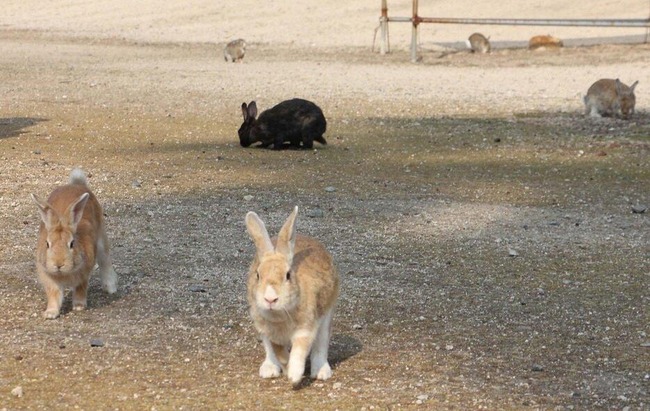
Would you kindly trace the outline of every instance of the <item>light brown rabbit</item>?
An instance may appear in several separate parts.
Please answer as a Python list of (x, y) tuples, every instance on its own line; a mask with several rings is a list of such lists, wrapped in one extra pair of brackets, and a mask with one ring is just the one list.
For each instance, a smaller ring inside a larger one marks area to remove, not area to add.
[(628, 118), (635, 113), (635, 97), (634, 90), (639, 81), (635, 81), (629, 88), (618, 79), (600, 79), (591, 86), (583, 100), (585, 105), (585, 114), (592, 117), (611, 116), (620, 114), (624, 118)]
[(529, 50), (536, 50), (557, 49), (563, 47), (563, 43), (561, 39), (555, 37), (550, 35), (537, 35), (532, 37), (529, 41)]
[(231, 41), (225, 46), (224, 51), (224, 58), (226, 62), (242, 62), (245, 54), (247, 45), (245, 39), (237, 39)]
[(82, 170), (74, 169), (70, 174), (69, 184), (56, 188), (45, 202), (32, 194), (33, 199), (38, 207), (41, 220), (36, 252), (36, 265), (39, 279), (43, 286), (47, 297), (47, 308), (43, 316), (48, 319), (54, 319), (59, 316), (65, 288), (73, 288), (73, 311), (86, 309), (88, 281), (91, 273), (97, 262), (104, 288), (109, 293), (115, 293), (117, 288), (117, 275), (113, 269), (109, 253), (109, 245), (104, 228), (102, 208), (96, 198), (87, 186), (86, 176)]
[(306, 358), (310, 353), (311, 377), (323, 380), (330, 378), (332, 373), (328, 360), (328, 349), (331, 331), (331, 321), (336, 300), (339, 293), (339, 278), (331, 257), (322, 244), (315, 239), (295, 234), (295, 223), (299, 207), (295, 207), (283, 226), (277, 238), (270, 238), (264, 224), (255, 212), (249, 212), (245, 218), (247, 229), (256, 247), (256, 255), (250, 267), (248, 278), (248, 297), (251, 317), (262, 338), (266, 357), (259, 370), (261, 378), (275, 378), (284, 372), (294, 386), (300, 383), (304, 374)]
[(472, 52), (477, 53), (489, 53), (491, 49), (491, 44), (490, 46), (489, 38), (486, 38), (483, 34), (479, 33), (473, 33), (466, 41), (467, 46), (471, 49)]

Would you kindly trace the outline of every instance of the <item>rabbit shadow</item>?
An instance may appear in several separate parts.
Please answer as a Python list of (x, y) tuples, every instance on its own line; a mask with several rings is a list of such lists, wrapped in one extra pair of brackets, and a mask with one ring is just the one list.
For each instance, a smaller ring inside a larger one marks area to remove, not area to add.
[[(328, 359), (330, 365), (333, 370), (336, 370), (340, 364), (346, 361), (361, 352), (363, 348), (361, 341), (356, 338), (349, 335), (340, 334), (336, 334), (331, 337), (330, 343)], [(311, 363), (308, 361), (306, 366), (305, 375), (301, 383), (294, 388), (294, 390), (299, 390), (311, 386), (316, 380), (307, 376), (309, 376), (311, 372)]]
[(11, 118), (0, 118), (0, 139), (4, 139), (19, 136), (28, 132), (24, 130), (27, 128), (33, 126), (40, 122), (48, 121), (48, 119), (41, 118), (23, 117), (13, 117)]

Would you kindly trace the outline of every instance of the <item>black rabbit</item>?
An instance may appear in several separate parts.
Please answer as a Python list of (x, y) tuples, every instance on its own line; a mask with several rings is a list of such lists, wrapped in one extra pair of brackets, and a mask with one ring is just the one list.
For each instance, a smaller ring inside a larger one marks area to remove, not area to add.
[(261, 142), (260, 147), (267, 147), (273, 144), (273, 149), (282, 149), (285, 142), (289, 142), (290, 146), (296, 148), (302, 147), (308, 149), (313, 148), (313, 141), (317, 141), (322, 144), (328, 144), (323, 136), (326, 130), (326, 120), (321, 109), (313, 103), (303, 99), (296, 98), (284, 101), (261, 113), (257, 120), (257, 105), (254, 100), (248, 105), (242, 102), (243, 123), (238, 131), (241, 147), (247, 147), (256, 142)]

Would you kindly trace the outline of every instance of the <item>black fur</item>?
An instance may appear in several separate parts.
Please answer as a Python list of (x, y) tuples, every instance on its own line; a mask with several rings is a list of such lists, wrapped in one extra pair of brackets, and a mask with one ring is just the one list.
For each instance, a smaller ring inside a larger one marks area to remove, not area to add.
[(257, 108), (254, 100), (248, 106), (244, 102), (241, 107), (244, 121), (238, 132), (241, 146), (246, 147), (257, 142), (261, 142), (260, 147), (268, 147), (272, 144), (274, 149), (281, 149), (285, 147), (284, 143), (288, 142), (290, 147), (297, 148), (304, 148), (309, 149), (313, 148), (313, 140), (323, 144), (327, 144), (323, 136), (326, 130), (326, 120), (321, 109), (312, 102), (296, 98), (284, 101), (261, 113), (257, 120)]

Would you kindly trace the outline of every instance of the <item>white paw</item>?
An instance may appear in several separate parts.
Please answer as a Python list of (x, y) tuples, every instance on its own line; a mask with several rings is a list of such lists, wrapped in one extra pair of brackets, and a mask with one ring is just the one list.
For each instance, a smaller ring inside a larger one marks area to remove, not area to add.
[(290, 364), (289, 365), (289, 366), (287, 374), (289, 380), (293, 385), (297, 385), (301, 382), (304, 372), (304, 367), (298, 367), (294, 365)]
[(319, 370), (317, 370), (317, 372), (312, 371), (312, 378), (315, 378), (319, 380), (325, 380), (329, 379), (332, 375), (332, 370), (329, 364), (326, 362), (325, 364), (321, 366)]
[(84, 303), (74, 303), (73, 306), (73, 310), (76, 311), (81, 311), (85, 310), (86, 306), (86, 304)]
[(43, 317), (46, 319), (56, 319), (59, 315), (59, 310), (53, 309), (48, 309), (43, 313)]
[(275, 378), (281, 375), (281, 368), (272, 362), (268, 361), (264, 361), (259, 370), (259, 374), (261, 378)]
[(117, 275), (114, 270), (111, 269), (105, 276), (102, 276), (102, 281), (104, 290), (110, 294), (116, 293), (117, 289)]

